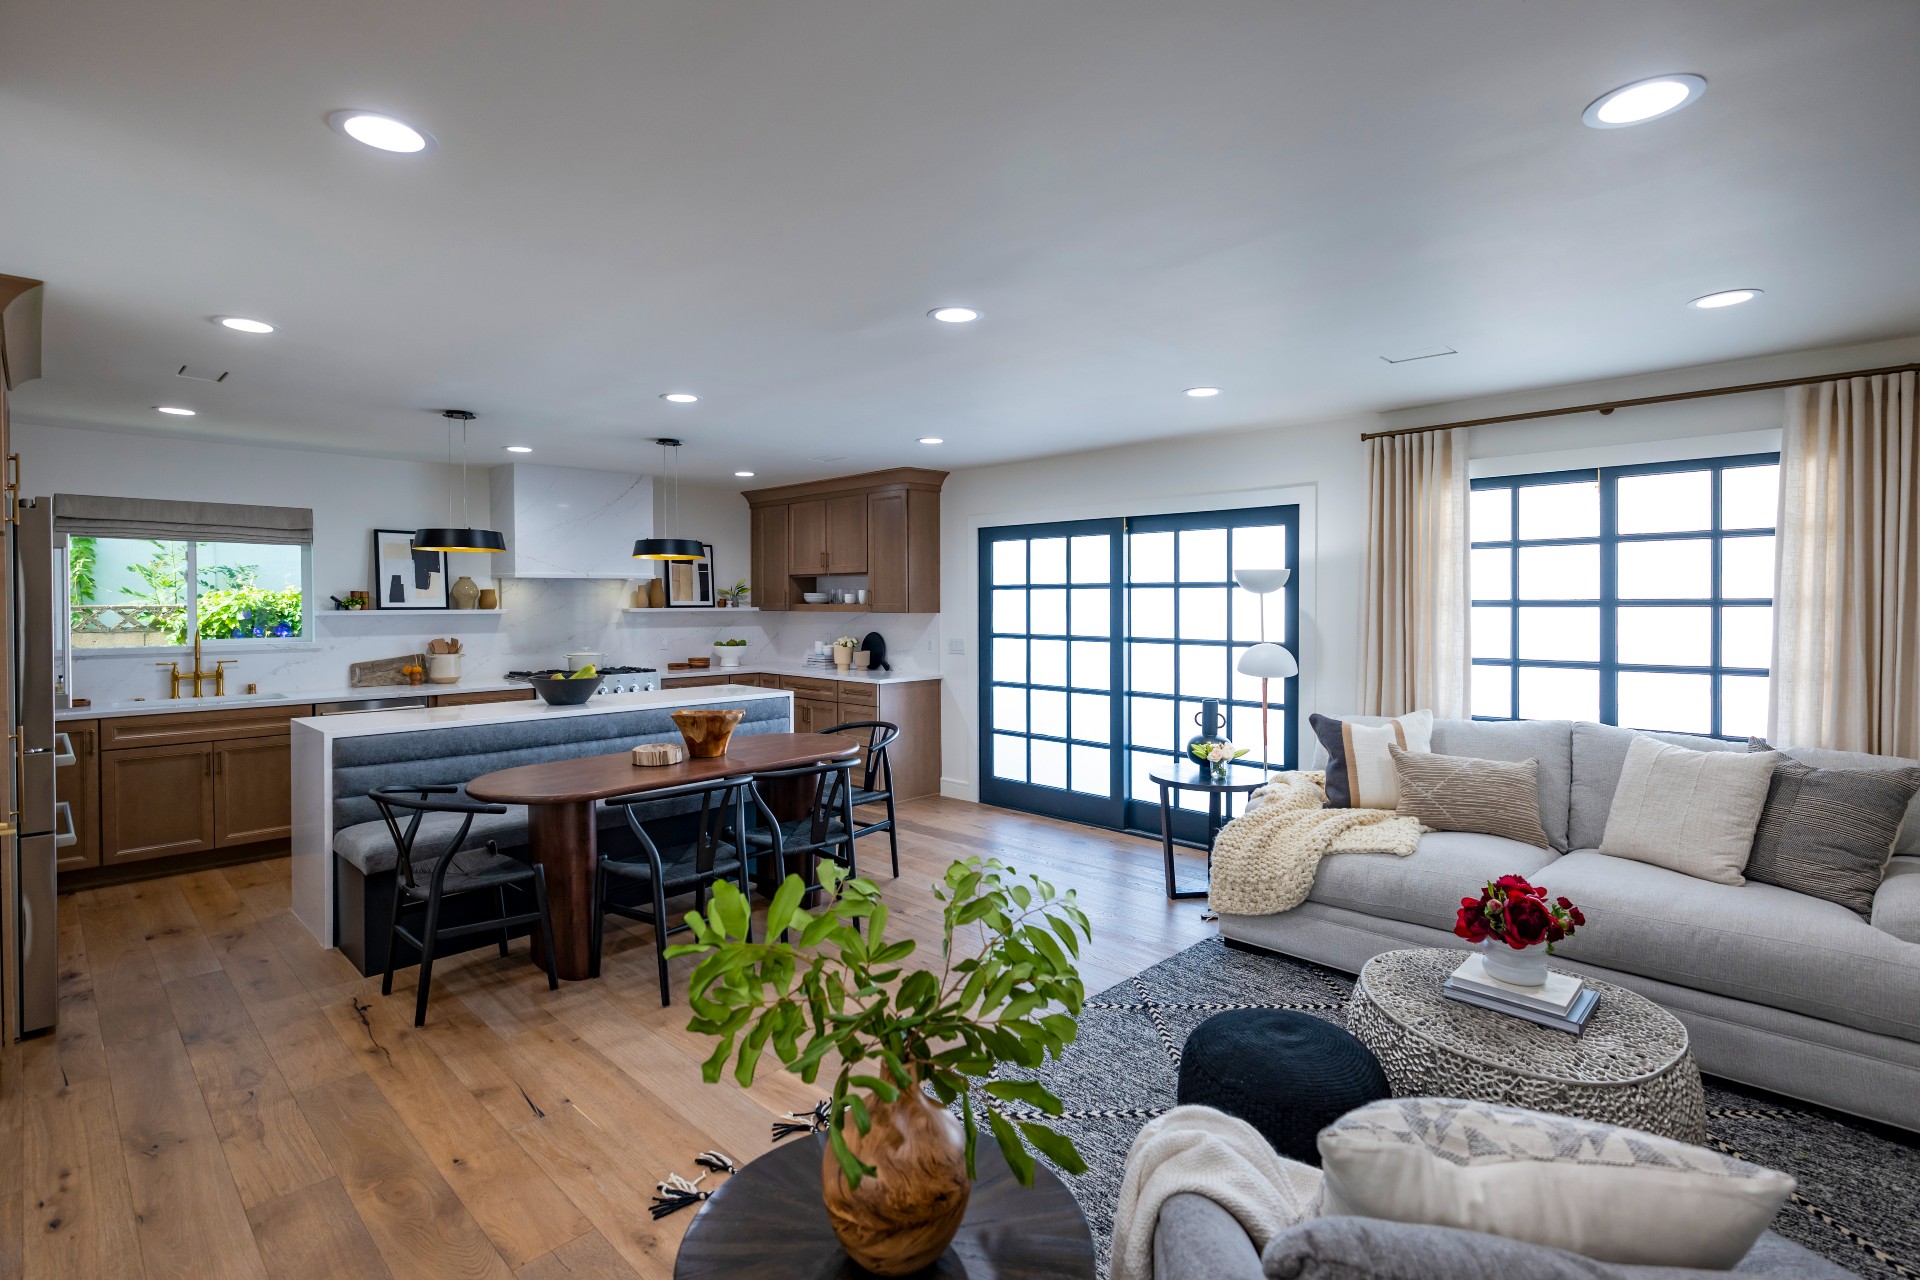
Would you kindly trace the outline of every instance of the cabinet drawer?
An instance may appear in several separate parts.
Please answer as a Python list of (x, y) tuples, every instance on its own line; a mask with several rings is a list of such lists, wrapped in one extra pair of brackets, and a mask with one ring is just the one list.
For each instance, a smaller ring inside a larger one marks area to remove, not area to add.
[(697, 676), (679, 676), (662, 678), (662, 688), (680, 688), (703, 687), (723, 685), (737, 682), (732, 677), (712, 675), (701, 675)]
[(430, 697), (430, 705), (437, 707), (488, 704), (532, 700), (536, 695), (532, 687), (522, 689), (483, 691), (434, 695)]
[(853, 681), (839, 681), (838, 686), (838, 698), (843, 707), (871, 712), (877, 705), (877, 686)]
[(780, 680), (780, 687), (797, 694), (805, 694), (830, 700), (837, 697), (834, 680), (810, 677), (782, 676)]
[(101, 720), (101, 750), (106, 751), (288, 733), (290, 719), (312, 715), (311, 705), (275, 704), (268, 706), (160, 714)]

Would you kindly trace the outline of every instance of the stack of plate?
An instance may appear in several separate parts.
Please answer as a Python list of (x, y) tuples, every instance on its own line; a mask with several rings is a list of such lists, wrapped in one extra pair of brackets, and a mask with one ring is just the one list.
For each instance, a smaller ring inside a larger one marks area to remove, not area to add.
[(827, 593), (817, 592), (807, 592), (802, 595), (803, 602), (811, 604), (823, 604), (829, 602), (829, 597)]

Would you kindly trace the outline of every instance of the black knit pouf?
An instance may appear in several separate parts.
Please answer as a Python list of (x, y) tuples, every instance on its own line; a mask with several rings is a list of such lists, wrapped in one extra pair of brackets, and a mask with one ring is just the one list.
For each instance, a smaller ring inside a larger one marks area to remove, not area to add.
[(1315, 1140), (1319, 1131), (1352, 1109), (1391, 1096), (1388, 1081), (1372, 1051), (1344, 1029), (1304, 1013), (1272, 1009), (1232, 1010), (1207, 1019), (1190, 1034), (1181, 1055), (1177, 1094), (1179, 1104), (1209, 1106), (1247, 1121), (1264, 1135), (1280, 1155), (1317, 1166), (1321, 1163)]

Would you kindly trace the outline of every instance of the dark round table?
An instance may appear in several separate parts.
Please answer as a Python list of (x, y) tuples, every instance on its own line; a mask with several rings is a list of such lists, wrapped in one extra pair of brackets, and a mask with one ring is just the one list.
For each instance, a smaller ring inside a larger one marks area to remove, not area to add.
[(1208, 792), (1209, 800), (1204, 848), (1208, 857), (1209, 870), (1214, 839), (1230, 815), (1225, 810), (1224, 797), (1237, 793), (1251, 793), (1270, 780), (1264, 774), (1243, 780), (1246, 769), (1229, 771), (1230, 782), (1215, 780), (1211, 770), (1195, 763), (1149, 774), (1150, 780), (1159, 785), (1163, 854), (1167, 898), (1175, 900), (1205, 898), (1208, 888), (1180, 889), (1176, 888), (1174, 855), (1175, 839), (1172, 831), (1173, 793), (1177, 788)]
[[(675, 1263), (674, 1280), (869, 1280), (872, 1274), (849, 1260), (834, 1237), (822, 1201), (821, 1164), (825, 1135), (793, 1138), (726, 1178), (689, 1225)], [(1032, 1188), (1021, 1187), (984, 1128), (976, 1150), (977, 1175), (962, 1226), (952, 1245), (933, 1265), (913, 1274), (916, 1280), (1094, 1280), (1095, 1253), (1089, 1228), (1072, 1194), (1044, 1164), (1037, 1167)]]

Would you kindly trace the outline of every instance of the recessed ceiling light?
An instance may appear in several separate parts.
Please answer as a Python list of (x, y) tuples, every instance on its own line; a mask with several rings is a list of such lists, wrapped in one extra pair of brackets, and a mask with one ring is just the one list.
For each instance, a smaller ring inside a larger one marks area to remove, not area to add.
[(188, 407), (164, 406), (154, 406), (157, 411), (171, 416), (196, 416), (196, 411)]
[(1663, 117), (1688, 105), (1700, 97), (1707, 84), (1703, 77), (1691, 74), (1674, 74), (1650, 78), (1620, 87), (1598, 98), (1585, 109), (1581, 118), (1590, 127), (1604, 129), (1628, 127)]
[(669, 402), (677, 404), (690, 404), (698, 401), (700, 397), (692, 393), (677, 392), (661, 394), (660, 398)]
[(756, 473), (750, 470), (739, 470), (733, 473), (736, 477), (743, 478), (750, 478), (754, 477)]
[(1184, 394), (1189, 397), (1196, 398), (1209, 398), (1221, 394), (1221, 389), (1217, 387), (1203, 387), (1192, 387), (1185, 390)]
[(938, 445), (944, 443), (943, 438), (930, 436), (919, 438), (918, 443), (925, 445)]
[(1687, 305), (1696, 309), (1716, 309), (1738, 305), (1750, 301), (1761, 294), (1763, 290), (1742, 288), (1711, 293), (1691, 300)]
[(275, 332), (275, 326), (266, 322), (250, 318), (229, 316), (219, 318), (219, 323), (230, 329), (251, 334), (267, 334)]
[(971, 322), (981, 317), (981, 312), (972, 308), (957, 306), (946, 306), (933, 309), (927, 315), (938, 321), (955, 324)]
[(394, 117), (374, 112), (347, 110), (333, 113), (328, 119), (330, 125), (352, 139), (370, 147), (390, 152), (408, 154), (425, 151), (434, 144), (431, 135)]
[(520, 454), (525, 454), (533, 452), (532, 447), (524, 445), (509, 445), (505, 447), (505, 451)]

